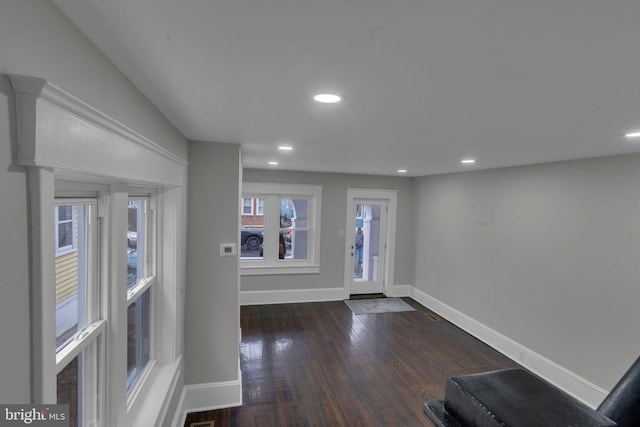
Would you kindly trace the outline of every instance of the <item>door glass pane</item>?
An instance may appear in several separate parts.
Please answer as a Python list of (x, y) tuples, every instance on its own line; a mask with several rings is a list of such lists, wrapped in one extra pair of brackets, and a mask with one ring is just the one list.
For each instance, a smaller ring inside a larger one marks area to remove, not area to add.
[(87, 223), (87, 216), (90, 209), (90, 205), (80, 204), (71, 204), (57, 207), (58, 213), (58, 219), (62, 216), (71, 218), (72, 212), (76, 220), (72, 227), (72, 222), (63, 224), (68, 228), (66, 233), (69, 245), (73, 250), (63, 253), (56, 252), (54, 260), (55, 266), (56, 321), (56, 346), (58, 350), (66, 345), (77, 331), (86, 325), (87, 290), (88, 260), (87, 238), (88, 232)]
[(365, 281), (378, 281), (378, 263), (380, 236), (380, 218), (381, 206), (373, 204), (371, 205), (357, 205), (356, 211), (354, 241), (353, 244), (354, 279)]

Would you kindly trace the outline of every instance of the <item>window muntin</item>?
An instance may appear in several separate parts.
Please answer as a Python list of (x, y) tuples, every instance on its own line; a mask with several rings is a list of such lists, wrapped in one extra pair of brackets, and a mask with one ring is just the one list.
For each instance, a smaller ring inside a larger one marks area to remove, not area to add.
[[(243, 198), (262, 200), (264, 216), (250, 222), (242, 215), (240, 232), (242, 274), (273, 274), (311, 272), (319, 272), (319, 235), (321, 195), (322, 191), (321, 186), (305, 185), (254, 183), (245, 183)], [(247, 244), (247, 238), (250, 233), (260, 233), (262, 240), (260, 249), (256, 249), (255, 245)]]

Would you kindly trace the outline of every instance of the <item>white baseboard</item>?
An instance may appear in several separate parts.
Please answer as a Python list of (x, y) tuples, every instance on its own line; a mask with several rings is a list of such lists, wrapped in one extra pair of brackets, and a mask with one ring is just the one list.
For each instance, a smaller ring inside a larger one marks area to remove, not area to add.
[(490, 328), (448, 305), (413, 287), (412, 298), (424, 306), (435, 312), (444, 318), (495, 349), (524, 367), (591, 407), (596, 408), (607, 395), (607, 391), (570, 371), (528, 348)]
[[(309, 302), (332, 301), (340, 301), (345, 299), (345, 287), (327, 288), (305, 289), (258, 291), (248, 291), (240, 292), (240, 305), (253, 305)], [(388, 288), (386, 294), (389, 297), (411, 297), (413, 294), (413, 285), (395, 285)]]
[(173, 420), (172, 427), (183, 427), (188, 413), (197, 412), (242, 406), (242, 379), (241, 372), (239, 369), (238, 380), (190, 385), (186, 385), (183, 390), (179, 405)]
[(386, 296), (389, 297), (412, 297), (414, 287), (411, 285), (395, 285), (390, 287), (387, 291)]
[(240, 305), (255, 305), (268, 304), (291, 303), (309, 302), (332, 301), (339, 301), (344, 299), (344, 287), (338, 288), (297, 289), (289, 290), (255, 291), (240, 291)]

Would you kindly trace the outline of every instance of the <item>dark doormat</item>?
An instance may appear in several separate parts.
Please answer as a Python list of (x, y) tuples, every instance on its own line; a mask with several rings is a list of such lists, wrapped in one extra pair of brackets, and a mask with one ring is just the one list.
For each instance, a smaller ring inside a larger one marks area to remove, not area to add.
[(351, 300), (365, 299), (386, 298), (386, 296), (382, 293), (377, 293), (373, 294), (351, 294), (349, 298)]

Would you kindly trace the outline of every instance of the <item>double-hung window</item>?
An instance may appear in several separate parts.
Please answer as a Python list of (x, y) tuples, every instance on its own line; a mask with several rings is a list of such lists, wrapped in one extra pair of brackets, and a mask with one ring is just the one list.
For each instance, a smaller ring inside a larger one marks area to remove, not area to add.
[(182, 294), (184, 244), (180, 236), (184, 227), (186, 162), (123, 125), (41, 79), (14, 75), (9, 77), (16, 91), (18, 138), (21, 155), (17, 163), (26, 168), (29, 192), (30, 231), (31, 361), (31, 391), (33, 403), (69, 403), (71, 426), (132, 426), (164, 425), (166, 416), (161, 407), (173, 386), (165, 378), (180, 378)]
[(257, 211), (259, 215), (248, 216), (242, 214), (241, 221), (240, 238), (242, 275), (255, 274), (318, 273), (319, 267), (320, 223), (322, 187), (317, 185), (277, 184), (259, 183), (243, 183), (243, 206), (246, 200), (256, 200), (251, 204), (258, 207)]
[(128, 202), (127, 250), (127, 391), (131, 393), (145, 369), (150, 359), (151, 343), (150, 329), (152, 313), (153, 287), (155, 280), (153, 273), (153, 226), (155, 222), (150, 213), (150, 198), (130, 198)]
[[(56, 199), (55, 210), (55, 237), (56, 247), (54, 253), (55, 274), (56, 364), (57, 403), (69, 404), (69, 414), (73, 426), (98, 425), (98, 400), (94, 397), (99, 395), (99, 385), (103, 383), (104, 361), (104, 341), (105, 321), (102, 317), (98, 260), (98, 228), (96, 212), (97, 208), (96, 200), (66, 200)], [(77, 250), (59, 251), (61, 246)]]

